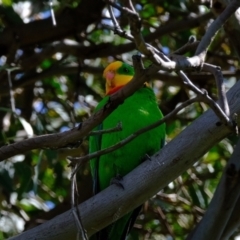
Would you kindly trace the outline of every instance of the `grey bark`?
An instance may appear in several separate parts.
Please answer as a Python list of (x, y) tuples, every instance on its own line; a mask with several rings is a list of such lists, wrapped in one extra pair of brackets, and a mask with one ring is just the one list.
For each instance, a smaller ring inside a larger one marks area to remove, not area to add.
[[(172, 181), (191, 166), (213, 146), (227, 136), (233, 131), (224, 125), (217, 126), (218, 119), (211, 109), (209, 110), (197, 119), (175, 138), (165, 146), (162, 150), (151, 157), (151, 161), (146, 161), (130, 173), (124, 177), (123, 183), (125, 187), (125, 190), (113, 185), (108, 188), (79, 206), (83, 222), (89, 236), (112, 222), (138, 206), (151, 197)], [(15, 240), (28, 239), (49, 239), (53, 240), (58, 239), (74, 239), (76, 236), (76, 226), (70, 210), (43, 224), (19, 235), (11, 238)], [(240, 82), (237, 82), (227, 94), (229, 102), (231, 114), (235, 113), (240, 114)], [(238, 118), (238, 125), (240, 122), (240, 118)]]

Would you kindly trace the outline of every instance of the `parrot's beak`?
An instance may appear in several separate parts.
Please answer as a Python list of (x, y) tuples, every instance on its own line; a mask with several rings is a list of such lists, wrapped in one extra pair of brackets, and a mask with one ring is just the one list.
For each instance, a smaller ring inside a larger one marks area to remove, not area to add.
[(113, 80), (115, 76), (115, 72), (113, 71), (105, 71), (103, 76), (104, 76), (106, 80), (106, 84), (109, 88), (114, 87)]

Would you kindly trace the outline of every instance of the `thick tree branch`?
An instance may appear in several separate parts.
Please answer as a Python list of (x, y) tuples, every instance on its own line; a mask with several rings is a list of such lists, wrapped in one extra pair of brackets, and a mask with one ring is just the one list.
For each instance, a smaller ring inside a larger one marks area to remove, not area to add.
[[(112, 222), (115, 218), (116, 214), (120, 217), (140, 205), (146, 200), (155, 194), (191, 166), (213, 146), (231, 133), (230, 129), (223, 125), (217, 126), (218, 119), (211, 109), (196, 120), (167, 145), (159, 152), (152, 156), (151, 161), (146, 161), (123, 178), (123, 182), (125, 190), (121, 189), (114, 185), (111, 186), (79, 206), (81, 211), (84, 226), (89, 236)], [(20, 240), (23, 239), (58, 239), (74, 239), (77, 231), (74, 220), (70, 211), (69, 211), (39, 226), (10, 239)], [(240, 82), (237, 82), (231, 90), (227, 94), (230, 105), (230, 112), (240, 114)], [(240, 118), (237, 122), (240, 123)]]
[[(240, 7), (228, 20), (224, 25), (224, 29), (228, 36), (228, 37), (233, 45), (239, 58), (240, 58), (240, 44), (239, 46), (240, 38)], [(217, 16), (222, 13), (227, 6), (231, 1), (227, 0), (213, 0), (213, 13)]]
[(196, 97), (191, 99), (190, 99), (176, 107), (174, 110), (164, 117), (156, 122), (150, 125), (138, 130), (130, 135), (128, 137), (109, 147), (87, 155), (82, 157), (68, 157), (68, 160), (75, 164), (78, 163), (79, 165), (73, 173), (73, 175), (78, 171), (81, 165), (93, 158), (99, 157), (100, 156), (111, 152), (121, 147), (122, 147), (136, 138), (140, 135), (163, 124), (163, 123), (172, 118), (180, 111), (191, 104), (202, 100), (202, 98), (200, 95)]
[(195, 55), (199, 57), (200, 57), (201, 65), (204, 61), (206, 56), (207, 50), (209, 47), (215, 36), (218, 31), (223, 25), (231, 16), (240, 6), (240, 2), (238, 0), (234, 0), (232, 1), (231, 1), (224, 11), (220, 14), (210, 26), (208, 30), (200, 42), (196, 51)]
[(216, 191), (208, 209), (201, 221), (197, 226), (193, 233), (187, 238), (188, 240), (192, 239), (197, 240), (219, 240), (228, 222), (233, 211), (240, 194), (240, 183), (239, 185), (240, 177), (239, 173), (240, 171), (240, 138), (234, 151), (225, 169)]
[(240, 197), (239, 197), (235, 205), (234, 204), (234, 209), (232, 210), (231, 215), (227, 224), (222, 234), (220, 240), (229, 239), (231, 236), (240, 225)]

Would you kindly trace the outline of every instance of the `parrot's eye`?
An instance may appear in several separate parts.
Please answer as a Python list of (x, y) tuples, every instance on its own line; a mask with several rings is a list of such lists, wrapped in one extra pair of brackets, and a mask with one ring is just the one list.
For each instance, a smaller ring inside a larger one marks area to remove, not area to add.
[(124, 68), (125, 73), (129, 73), (129, 69), (128, 68)]

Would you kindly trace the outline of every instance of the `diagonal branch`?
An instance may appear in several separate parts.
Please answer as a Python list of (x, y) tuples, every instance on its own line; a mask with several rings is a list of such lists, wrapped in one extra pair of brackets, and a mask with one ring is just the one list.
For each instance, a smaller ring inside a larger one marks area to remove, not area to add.
[(134, 41), (137, 49), (150, 59), (153, 63), (161, 67), (161, 69), (170, 71), (171, 70), (179, 70), (197, 68), (201, 67), (204, 62), (207, 50), (214, 38), (217, 32), (223, 25), (227, 20), (240, 6), (240, 2), (237, 0), (233, 0), (221, 14), (214, 21), (210, 26), (208, 30), (203, 37), (200, 42), (198, 46), (196, 51), (195, 56), (188, 58), (182, 58), (181, 61), (169, 61), (171, 60), (166, 61), (163, 54), (148, 44), (146, 44), (140, 31), (141, 27), (141, 20), (137, 12), (129, 9), (125, 7), (121, 7), (110, 0), (109, 0), (109, 4), (110, 4), (119, 10), (123, 12), (129, 17), (129, 21), (131, 29), (132, 36), (134, 37)]
[(202, 64), (204, 61), (206, 56), (207, 50), (217, 33), (218, 31), (229, 18), (240, 6), (240, 1), (236, 0), (232, 0), (225, 9), (215, 20), (210, 26), (209, 28), (200, 42), (196, 51), (195, 55), (199, 57)]
[(231, 215), (223, 232), (221, 236), (221, 239), (230, 239), (231, 235), (233, 235), (237, 228), (239, 228), (240, 224), (240, 196), (234, 206), (234, 208), (231, 213)]
[(150, 125), (140, 129), (129, 136), (123, 140), (119, 141), (118, 143), (107, 148), (87, 155), (82, 157), (68, 157), (68, 161), (69, 160), (74, 164), (78, 163), (79, 165), (78, 166), (72, 174), (73, 175), (78, 171), (81, 165), (93, 158), (99, 157), (100, 156), (111, 152), (117, 149), (122, 147), (136, 138), (140, 135), (157, 127), (161, 125), (175, 116), (178, 112), (195, 102), (201, 101), (201, 95), (196, 97), (188, 100), (177, 107), (171, 112), (163, 118), (156, 122)]
[(172, 53), (171, 56), (172, 54), (181, 55), (187, 53), (189, 51), (196, 50), (197, 47), (199, 43), (200, 42), (195, 40), (197, 39), (193, 36), (190, 36), (188, 42), (184, 45)]
[(211, 65), (206, 63), (204, 63), (203, 66), (203, 70), (211, 72), (214, 76), (215, 78), (218, 91), (218, 96), (219, 104), (222, 109), (226, 115), (227, 116), (229, 116), (230, 115), (228, 103), (227, 101), (225, 87), (223, 81), (223, 75), (221, 71), (221, 68), (216, 66)]
[[(185, 60), (183, 56), (180, 61), (172, 61), (166, 56), (161, 52), (156, 49), (149, 44), (145, 43), (144, 39), (141, 33), (141, 19), (138, 14), (134, 9), (129, 9), (125, 7), (120, 7), (116, 4), (110, 1), (112, 5), (121, 11), (125, 12), (128, 16), (132, 35), (137, 49), (149, 58), (159, 69), (166, 68), (169, 70), (179, 70), (179, 68)], [(228, 107), (222, 83), (218, 84), (220, 73), (215, 72), (209, 65), (205, 67), (213, 73), (216, 79), (220, 97), (220, 102), (223, 109), (205, 92), (207, 91), (202, 91), (190, 81), (184, 72), (181, 70), (177, 72), (180, 77), (185, 85), (195, 93), (202, 96), (203, 101), (209, 105), (215, 112), (223, 123), (231, 127), (233, 126), (232, 121), (228, 118), (229, 114)], [(239, 6), (235, 3), (228, 8), (231, 9), (227, 11), (228, 14), (223, 15), (222, 20), (220, 17), (211, 25), (214, 33), (215, 30), (220, 28), (233, 9)], [(205, 46), (207, 50), (208, 46), (203, 45), (207, 42), (210, 44), (206, 39), (212, 34), (207, 32), (200, 43), (199, 43), (196, 53)], [(121, 32), (118, 24), (114, 16), (112, 20), (117, 30)], [(167, 64), (169, 63), (175, 68), (173, 69)], [(199, 57), (194, 56), (193, 58), (199, 60)], [(203, 65), (203, 61), (199, 64)], [(205, 60), (205, 55), (204, 57), (202, 60)], [(191, 61), (188, 58), (187, 61)], [(184, 69), (184, 66), (180, 67)], [(218, 20), (221, 19), (222, 21)]]
[[(78, 240), (80, 235), (81, 237), (81, 239), (84, 240), (88, 240), (87, 233), (83, 226), (79, 208), (77, 208), (78, 204), (77, 200), (78, 194), (76, 178), (76, 175), (74, 175), (74, 176), (71, 180), (71, 208), (74, 219), (78, 230), (77, 238)], [(78, 165), (73, 165), (72, 168), (71, 172), (73, 173), (77, 166)], [(76, 196), (77, 194), (77, 197)]]
[(179, 71), (179, 75), (182, 79), (184, 84), (191, 90), (196, 94), (201, 96), (202, 97), (202, 101), (209, 105), (214, 111), (221, 121), (222, 123), (227, 125), (230, 127), (235, 127), (232, 125), (234, 125), (231, 119), (229, 119), (228, 115), (226, 115), (222, 108), (218, 105), (218, 103), (213, 100), (207, 93), (205, 90), (201, 90), (193, 84), (183, 71)]
[[(132, 80), (124, 87), (118, 91), (114, 94), (110, 96), (109, 101), (103, 109), (94, 114), (87, 120), (82, 123), (80, 128), (77, 127), (65, 132), (40, 136), (28, 139), (5, 146), (0, 148), (0, 161), (1, 161), (10, 157), (30, 150), (37, 149), (47, 148), (56, 149), (71, 146), (75, 143), (87, 136), (91, 130), (99, 124), (120, 104), (128, 97), (130, 96), (154, 75), (158, 72), (159, 68), (155, 65), (152, 65), (145, 69), (143, 69), (140, 56), (133, 56), (133, 62), (136, 73)], [(184, 82), (193, 90), (195, 89), (200, 95), (205, 96), (205, 100), (214, 110), (223, 122), (231, 126), (231, 122), (221, 109), (206, 93), (201, 91), (196, 88), (184, 74), (180, 72), (180, 76), (184, 78)]]
[(89, 133), (89, 137), (91, 134), (91, 136), (98, 135), (107, 134), (118, 131), (122, 131), (122, 124), (123, 123), (119, 122), (116, 127), (115, 127), (108, 129), (100, 130), (92, 131)]
[(227, 224), (232, 213), (236, 203), (240, 195), (240, 183), (239, 185), (240, 177), (239, 173), (240, 169), (240, 139), (239, 139), (234, 151), (225, 169), (216, 191), (208, 209), (201, 221), (196, 227), (193, 233), (188, 236), (188, 240), (192, 239), (197, 240), (213, 240), (211, 239), (219, 240)]
[[(111, 223), (116, 212), (120, 213), (119, 218), (128, 212), (140, 205), (163, 188), (191, 166), (212, 147), (223, 138), (231, 134), (230, 129), (224, 125), (216, 126), (217, 118), (213, 111), (209, 110), (196, 120), (175, 138), (165, 146), (162, 150), (151, 157), (151, 161), (145, 161), (130, 173), (124, 177), (123, 182), (125, 188), (124, 190), (114, 185), (112, 185), (92, 198), (80, 205), (83, 223), (84, 226), (90, 236)], [(9, 239), (14, 240), (21, 240), (37, 238), (44, 238), (45, 240), (74, 239), (77, 232), (74, 220), (70, 211), (68, 211), (39, 226)], [(240, 113), (240, 82), (237, 82), (227, 94), (231, 112)], [(240, 123), (240, 118), (237, 122)]]
[(124, 87), (109, 97), (109, 101), (104, 108), (92, 115), (89, 119), (85, 121), (81, 124), (81, 128), (76, 127), (68, 131), (60, 133), (45, 135), (40, 136), (28, 139), (5, 146), (0, 148), (0, 162), (10, 157), (30, 150), (37, 149), (47, 148), (56, 149), (71, 146), (76, 142), (87, 136), (92, 129), (98, 125), (115, 109), (128, 97), (130, 96), (146, 82), (150, 77), (158, 71), (154, 66), (151, 66), (146, 69), (142, 69), (141, 60), (139, 56), (133, 56), (133, 61), (136, 73), (132, 80)]

